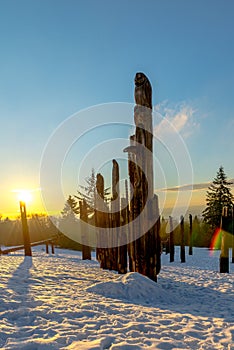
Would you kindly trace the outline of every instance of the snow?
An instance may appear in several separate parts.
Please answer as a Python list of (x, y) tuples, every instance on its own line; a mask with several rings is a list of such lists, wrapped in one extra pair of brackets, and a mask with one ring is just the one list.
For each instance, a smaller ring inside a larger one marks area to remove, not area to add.
[(22, 251), (0, 256), (0, 349), (7, 349), (109, 349), (213, 349), (234, 349), (234, 264), (230, 264), (230, 274), (219, 274), (219, 251), (211, 252), (204, 248), (194, 248), (194, 256), (188, 256), (186, 250), (186, 263), (181, 264), (179, 258), (179, 248), (176, 248), (175, 263), (169, 263), (169, 255), (162, 254), (162, 269), (156, 283), (137, 273), (118, 274), (114, 272), (101, 270), (96, 261), (82, 261), (80, 253), (57, 249), (55, 255), (48, 255), (39, 247), (34, 247), (32, 258), (23, 256)]

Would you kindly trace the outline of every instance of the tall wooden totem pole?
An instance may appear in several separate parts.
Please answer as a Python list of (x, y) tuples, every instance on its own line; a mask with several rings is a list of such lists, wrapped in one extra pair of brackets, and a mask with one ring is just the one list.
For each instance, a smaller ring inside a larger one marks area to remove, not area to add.
[(156, 281), (161, 266), (160, 253), (161, 249), (160, 244), (160, 237), (159, 233), (160, 225), (158, 199), (154, 193), (153, 172), (153, 137), (152, 114), (152, 90), (150, 82), (144, 73), (137, 73), (135, 77), (135, 101), (136, 105), (134, 109), (135, 134), (130, 137), (130, 146), (123, 150), (128, 153), (129, 161), (130, 197), (131, 195), (130, 206), (130, 241), (128, 250), (129, 252), (130, 270), (143, 274)]

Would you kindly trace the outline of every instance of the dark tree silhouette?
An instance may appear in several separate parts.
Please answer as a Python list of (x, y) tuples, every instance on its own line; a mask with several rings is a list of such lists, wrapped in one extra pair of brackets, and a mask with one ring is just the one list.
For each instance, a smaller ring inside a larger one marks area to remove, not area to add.
[(207, 205), (203, 213), (203, 217), (205, 222), (207, 223), (214, 229), (220, 226), (220, 222), (223, 208), (226, 207), (229, 214), (231, 214), (233, 202), (234, 197), (231, 192), (230, 185), (232, 185), (232, 182), (229, 182), (222, 166), (221, 165), (217, 173), (217, 174), (212, 183), (209, 187), (207, 193), (207, 197), (206, 199)]
[[(74, 199), (76, 202), (78, 206), (79, 202), (80, 201), (85, 200), (87, 205), (87, 212), (89, 216), (93, 214), (95, 210), (95, 203), (97, 194), (96, 183), (96, 174), (94, 168), (92, 168), (91, 173), (91, 175), (85, 179), (86, 183), (86, 185), (84, 186), (80, 185), (80, 190), (77, 191), (77, 195), (74, 195)], [(110, 194), (110, 188), (108, 188), (104, 190), (104, 198), (107, 203), (108, 199), (108, 198)]]
[(77, 202), (70, 194), (65, 204), (64, 208), (61, 213), (61, 214), (63, 218), (67, 217), (76, 216), (74, 215), (79, 213), (79, 208), (77, 204)]

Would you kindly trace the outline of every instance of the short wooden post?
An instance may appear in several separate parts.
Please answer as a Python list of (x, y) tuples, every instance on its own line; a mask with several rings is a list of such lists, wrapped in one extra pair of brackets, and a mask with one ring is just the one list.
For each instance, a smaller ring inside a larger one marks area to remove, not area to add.
[(54, 254), (55, 253), (54, 250), (54, 244), (55, 243), (51, 242), (51, 253)]
[(231, 229), (232, 237), (232, 263), (234, 263), (234, 203), (232, 206), (232, 231)]
[(50, 243), (46, 242), (46, 254), (49, 254), (49, 244)]
[(25, 202), (21, 201), (20, 202), (20, 211), (21, 215), (22, 229), (24, 245), (25, 256), (32, 256), (31, 246), (29, 233), (27, 221), (26, 211), (26, 207)]
[(193, 255), (193, 238), (192, 233), (193, 227), (192, 216), (193, 215), (189, 214), (189, 255)]
[(185, 250), (184, 235), (184, 219), (183, 214), (180, 219), (181, 219), (180, 225), (181, 233), (181, 249), (180, 253), (181, 263), (185, 263)]
[(82, 230), (81, 234), (82, 240), (82, 259), (85, 260), (91, 260), (91, 253), (90, 248), (88, 245), (88, 234), (87, 232), (85, 223), (87, 223), (88, 219), (87, 208), (87, 204), (85, 200), (86, 199), (82, 199), (84, 200), (79, 202), (80, 210), (80, 218), (84, 223), (82, 226)]
[(161, 268), (161, 261), (160, 257), (161, 251), (160, 228), (160, 219), (158, 201), (158, 196), (154, 194), (153, 198), (149, 201), (148, 206), (148, 219), (152, 226), (146, 235), (146, 244), (147, 244), (146, 248), (147, 276), (156, 282), (157, 280), (157, 276)]
[(166, 255), (169, 254), (170, 250), (170, 246), (169, 237), (165, 242), (165, 251)]
[(170, 249), (169, 247), (170, 253), (170, 262), (174, 262), (174, 255), (175, 251), (174, 244), (174, 235), (173, 220), (171, 216), (169, 216), (170, 233), (169, 243), (170, 245)]
[(232, 218), (232, 263), (234, 263), (234, 222)]
[(226, 206), (223, 210), (221, 221), (222, 239), (221, 247), (220, 260), (220, 273), (229, 273), (229, 250), (227, 242), (227, 234), (226, 232), (228, 224), (228, 214)]

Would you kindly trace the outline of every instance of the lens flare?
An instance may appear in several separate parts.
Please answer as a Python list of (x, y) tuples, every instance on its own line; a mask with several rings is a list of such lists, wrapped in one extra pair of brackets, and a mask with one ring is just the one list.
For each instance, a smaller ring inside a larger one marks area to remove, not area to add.
[(214, 233), (211, 240), (210, 249), (210, 253), (212, 256), (213, 250), (220, 249), (221, 246), (222, 232), (221, 228), (217, 228)]

